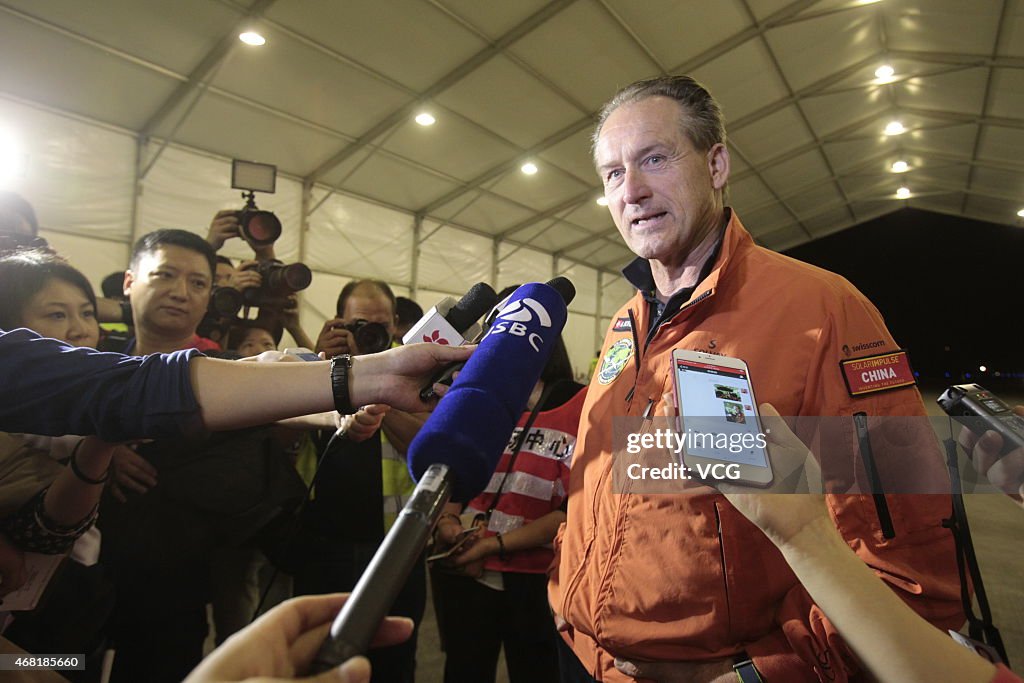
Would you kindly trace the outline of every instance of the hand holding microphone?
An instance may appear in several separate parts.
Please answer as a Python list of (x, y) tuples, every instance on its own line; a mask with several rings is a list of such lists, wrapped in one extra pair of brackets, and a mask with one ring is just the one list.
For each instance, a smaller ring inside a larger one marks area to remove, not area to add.
[(448, 500), (467, 501), (483, 490), (490, 478), (567, 319), (567, 301), (574, 293), (571, 283), (561, 277), (556, 287), (533, 282), (517, 289), (494, 318), (493, 323), (447, 393), (411, 443), (408, 454), (411, 471), (419, 484), (331, 627), (330, 632), (313, 663), (314, 672), (324, 670), (365, 652), (378, 625), (387, 613), (411, 568), (415, 564)]
[[(420, 396), (423, 401), (427, 402), (439, 396), (435, 389), (435, 385), (451, 386), (455, 374), (463, 369), (464, 363), (455, 363), (438, 371), (422, 389)], [(561, 295), (566, 307), (570, 304), (575, 295), (575, 288), (567, 278), (560, 276), (548, 281), (545, 286), (552, 288)], [(495, 305), (483, 320), (483, 325), (480, 340), (488, 332), (495, 323), (497, 318), (517, 295), (519, 289)], [(495, 294), (494, 300), (498, 299)]]

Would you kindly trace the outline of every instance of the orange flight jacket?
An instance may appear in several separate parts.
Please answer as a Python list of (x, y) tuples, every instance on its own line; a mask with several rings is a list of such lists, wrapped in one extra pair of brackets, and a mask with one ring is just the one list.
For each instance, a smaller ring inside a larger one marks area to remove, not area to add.
[[(632, 681), (614, 668), (614, 657), (640, 660), (695, 661), (729, 658), (746, 649), (768, 683), (859, 680), (859, 667), (828, 620), (796, 580), (785, 561), (766, 537), (718, 494), (644, 494), (612, 490), (612, 426), (614, 417), (661, 414), (663, 397), (672, 387), (670, 355), (677, 348), (706, 351), (746, 360), (757, 401), (772, 403), (783, 416), (926, 415), (916, 386), (852, 396), (841, 374), (840, 361), (898, 349), (876, 308), (844, 278), (755, 245), (733, 211), (716, 264), (679, 312), (661, 326), (644, 349), (649, 323), (646, 303), (639, 293), (614, 316), (600, 356), (613, 358), (600, 365), (588, 389), (570, 479), (568, 517), (558, 535), (549, 591), (551, 607), (571, 625), (563, 636), (589, 672), (602, 681)], [(941, 522), (952, 514), (949, 495), (887, 495), (896, 538), (884, 539), (872, 498), (858, 495), (828, 496), (830, 511), (847, 543), (920, 614), (941, 628), (958, 628), (963, 622), (952, 535)], [(946, 478), (936, 440), (929, 434), (924, 439), (929, 453), (912, 475), (935, 483)], [(628, 310), (634, 312), (639, 359), (620, 360), (634, 338), (628, 324)], [(851, 463), (858, 447), (851, 420), (843, 420), (842, 440), (849, 448)], [(834, 478), (863, 481), (863, 470), (851, 465), (847, 472), (830, 472)]]

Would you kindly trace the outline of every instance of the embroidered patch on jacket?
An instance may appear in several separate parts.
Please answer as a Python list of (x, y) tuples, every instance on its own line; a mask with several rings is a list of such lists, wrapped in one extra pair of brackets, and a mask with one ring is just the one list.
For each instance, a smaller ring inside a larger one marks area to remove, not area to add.
[(612, 331), (614, 332), (631, 331), (631, 325), (630, 321), (628, 317), (621, 317), (616, 319), (616, 320), (612, 327)]
[(607, 385), (616, 379), (632, 358), (634, 351), (633, 339), (627, 338), (618, 340), (609, 348), (604, 357), (598, 372), (598, 380), (600, 384)]
[(849, 394), (855, 397), (877, 392), (911, 386), (916, 384), (906, 351), (901, 350), (894, 352), (839, 361)]

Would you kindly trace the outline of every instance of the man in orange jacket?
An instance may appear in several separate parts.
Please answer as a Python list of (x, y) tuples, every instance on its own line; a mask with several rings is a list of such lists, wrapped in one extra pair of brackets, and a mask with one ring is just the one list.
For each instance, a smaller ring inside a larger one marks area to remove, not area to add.
[[(666, 77), (629, 85), (603, 108), (595, 136), (594, 156), (614, 222), (637, 258), (623, 273), (639, 292), (613, 317), (586, 401), (571, 475), (568, 518), (559, 535), (549, 595), (563, 638), (578, 658), (577, 672), (563, 673), (563, 681), (631, 681), (629, 661), (678, 662), (676, 680), (702, 683), (838, 681), (859, 680), (859, 668), (828, 620), (808, 596), (771, 543), (721, 496), (704, 487), (695, 493), (653, 493), (618, 483), (613, 469), (612, 418), (668, 414), (665, 395), (672, 390), (671, 350), (700, 350), (745, 360), (759, 401), (772, 402), (782, 415), (836, 420), (830, 426), (831, 459), (823, 468), (837, 490), (863, 490), (856, 435), (848, 416), (925, 416), (906, 358), (894, 342), (876, 308), (844, 278), (758, 247), (723, 198), (731, 166), (720, 109), (707, 91), (689, 77)], [(884, 533), (870, 496), (834, 495), (828, 497), (832, 515), (847, 542), (914, 610), (940, 627), (958, 627), (963, 621), (952, 535), (941, 524), (952, 513), (948, 495), (888, 495), (893, 535)], [(928, 492), (948, 487), (934, 437), (920, 432), (914, 441), (914, 471), (897, 471), (880, 440), (876, 447), (882, 477), (911, 479)], [(845, 363), (878, 357), (908, 382), (897, 388), (884, 372), (844, 379)], [(914, 417), (905, 429), (927, 429), (926, 422)]]

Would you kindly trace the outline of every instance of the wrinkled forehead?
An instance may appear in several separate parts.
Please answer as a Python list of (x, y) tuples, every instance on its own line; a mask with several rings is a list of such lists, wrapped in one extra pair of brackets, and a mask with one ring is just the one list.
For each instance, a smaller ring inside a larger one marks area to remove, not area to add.
[(390, 299), (382, 293), (375, 291), (356, 291), (346, 301), (343, 316), (346, 320), (352, 320), (361, 319), (386, 324), (394, 321), (394, 312)]
[(609, 114), (598, 132), (594, 143), (593, 156), (595, 165), (599, 170), (603, 164), (618, 157), (625, 151), (658, 144), (675, 145), (683, 138), (683, 119), (685, 114), (681, 105), (671, 99), (661, 96), (653, 96), (636, 101), (624, 103)]

